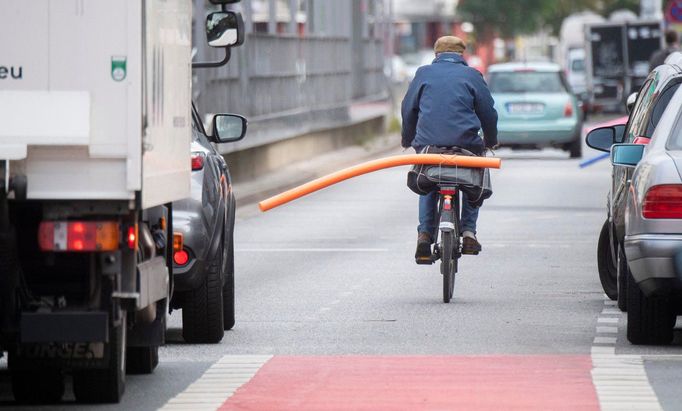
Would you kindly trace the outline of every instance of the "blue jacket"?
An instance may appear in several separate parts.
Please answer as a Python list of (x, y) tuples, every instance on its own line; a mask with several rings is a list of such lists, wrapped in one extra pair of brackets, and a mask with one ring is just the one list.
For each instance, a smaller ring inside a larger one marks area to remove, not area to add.
[[(428, 145), (461, 147), (480, 154), (485, 148), (497, 145), (497, 113), (494, 107), (494, 102), (483, 76), (476, 70), (468, 66), (462, 56), (457, 53), (441, 53), (430, 65), (419, 67), (402, 103), (402, 146), (420, 148)], [(485, 138), (485, 144), (478, 134), (482, 127)]]

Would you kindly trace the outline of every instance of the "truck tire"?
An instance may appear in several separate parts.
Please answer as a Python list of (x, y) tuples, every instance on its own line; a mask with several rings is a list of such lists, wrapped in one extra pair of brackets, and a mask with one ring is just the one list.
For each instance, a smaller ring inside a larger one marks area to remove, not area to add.
[(126, 369), (128, 374), (134, 375), (151, 374), (158, 364), (159, 360), (158, 352), (159, 348), (158, 346), (151, 346), (147, 347), (128, 347), (126, 358)]
[(39, 369), (24, 369), (18, 363), (22, 360), (13, 353), (9, 353), (9, 365), (13, 394), (16, 401), (23, 404), (47, 404), (60, 402), (65, 390), (63, 375), (60, 369), (53, 368)]
[(222, 263), (224, 252), (223, 245), (218, 251), (213, 259), (208, 260), (204, 280), (198, 288), (187, 292), (182, 310), (183, 326), (182, 334), (185, 341), (189, 343), (203, 343), (210, 344), (219, 343), (224, 336), (223, 313), (223, 293), (221, 277)]
[(600, 234), (597, 247), (597, 260), (599, 276), (603, 291), (610, 299), (615, 301), (618, 297), (617, 274), (617, 267), (613, 260), (611, 252), (611, 247), (609, 229), (609, 222), (607, 218), (603, 225)]
[(111, 335), (109, 345), (109, 362), (107, 368), (103, 369), (84, 369), (74, 370), (73, 375), (73, 390), (77, 401), (83, 403), (119, 403), (125, 390), (125, 383), (126, 363), (125, 359), (126, 353), (126, 319), (125, 312), (122, 317), (122, 324), (111, 331)]
[(627, 337), (630, 342), (636, 345), (649, 344), (666, 345), (671, 343), (673, 339), (673, 329), (675, 324), (676, 316), (671, 299), (667, 296), (645, 296), (630, 273), (629, 275), (627, 289)]
[(234, 254), (234, 245), (233, 238), (230, 238), (228, 247), (226, 267), (224, 275), (225, 281), (223, 288), (223, 314), (224, 330), (229, 330), (233, 328), (235, 324), (235, 285)]

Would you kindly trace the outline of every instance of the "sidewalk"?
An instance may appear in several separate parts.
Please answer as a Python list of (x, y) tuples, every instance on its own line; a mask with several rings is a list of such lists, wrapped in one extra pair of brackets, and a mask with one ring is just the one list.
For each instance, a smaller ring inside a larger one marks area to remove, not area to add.
[(237, 216), (241, 218), (258, 212), (257, 203), (271, 196), (337, 170), (371, 159), (400, 153), (400, 136), (396, 134), (386, 134), (374, 138), (363, 145), (355, 145), (321, 155), (305, 161), (294, 163), (275, 172), (266, 174), (256, 179), (247, 181), (234, 183), (233, 188), (237, 201)]

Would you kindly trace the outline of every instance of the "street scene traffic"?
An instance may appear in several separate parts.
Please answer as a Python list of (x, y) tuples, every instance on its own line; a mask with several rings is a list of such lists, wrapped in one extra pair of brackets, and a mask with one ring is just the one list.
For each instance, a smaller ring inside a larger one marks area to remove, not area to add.
[(123, 0), (0, 0), (0, 407), (25, 410), (682, 410), (682, 203), (682, 0), (486, 0)]

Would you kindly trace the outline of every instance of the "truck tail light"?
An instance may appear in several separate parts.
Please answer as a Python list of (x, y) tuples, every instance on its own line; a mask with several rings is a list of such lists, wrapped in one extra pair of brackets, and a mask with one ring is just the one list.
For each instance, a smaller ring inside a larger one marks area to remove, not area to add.
[(571, 101), (567, 102), (564, 108), (564, 117), (572, 117), (573, 115), (573, 105)]
[(203, 169), (205, 160), (205, 154), (202, 152), (192, 152), (191, 161), (192, 172), (193, 171), (195, 171)]
[(642, 217), (650, 219), (682, 219), (682, 185), (673, 184), (671, 185), (659, 185), (650, 188), (647, 193), (642, 206)]
[(119, 249), (120, 239), (120, 231), (118, 223), (106, 221), (46, 221), (40, 223), (38, 233), (39, 248), (44, 251), (65, 252), (78, 252), (111, 251)]
[(137, 248), (138, 242), (138, 226), (136, 223), (135, 225), (129, 226), (127, 230), (126, 238), (126, 242), (129, 249), (134, 250), (138, 249)]

